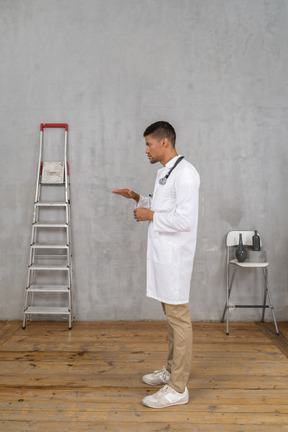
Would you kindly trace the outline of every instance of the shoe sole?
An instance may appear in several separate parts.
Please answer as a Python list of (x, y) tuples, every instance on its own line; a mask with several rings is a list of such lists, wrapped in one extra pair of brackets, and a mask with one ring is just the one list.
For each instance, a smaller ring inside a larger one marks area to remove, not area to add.
[(144, 400), (142, 402), (144, 406), (151, 408), (158, 409), (167, 408), (173, 406), (185, 404), (188, 404), (189, 402), (189, 398), (186, 402), (186, 400), (184, 400), (180, 402), (170, 403), (169, 405), (161, 406), (157, 406), (152, 403), (152, 404), (145, 403)]
[(142, 382), (149, 385), (154, 386), (159, 386), (163, 385), (161, 386), (168, 384), (169, 381), (166, 382), (156, 383), (149, 382), (144, 380), (144, 378), (142, 378)]

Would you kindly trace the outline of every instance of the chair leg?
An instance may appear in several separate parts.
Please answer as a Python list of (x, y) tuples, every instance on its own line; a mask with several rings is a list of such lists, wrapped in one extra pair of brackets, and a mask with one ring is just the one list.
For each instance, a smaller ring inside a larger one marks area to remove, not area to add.
[(263, 308), (262, 317), (261, 321), (264, 322), (265, 318), (266, 307), (267, 295), (267, 284), (268, 286), (267, 280), (268, 272), (267, 274), (267, 269), (263, 268), (263, 274), (265, 282), (264, 299), (263, 304)]
[(267, 293), (268, 295), (269, 303), (274, 323), (276, 334), (277, 335), (279, 335), (279, 332), (276, 319), (275, 313), (274, 311), (274, 307), (272, 303), (271, 296), (269, 289), (269, 287)]
[(229, 303), (230, 297), (232, 290), (233, 283), (234, 281), (237, 268), (235, 268), (232, 275), (231, 280), (229, 285), (229, 281), (227, 281), (226, 298), (226, 302), (223, 313), (222, 320), (220, 321), (224, 322), (225, 316), (226, 314), (226, 335), (229, 335)]
[[(266, 298), (266, 294), (267, 292), (269, 307), (271, 310), (272, 315), (274, 323), (276, 334), (277, 335), (279, 335), (279, 332), (275, 314), (274, 310), (274, 306), (272, 302), (272, 299), (268, 283), (268, 274), (267, 269), (263, 269), (263, 270), (265, 281), (266, 288), (265, 293), (265, 300)], [(266, 304), (266, 299), (265, 301), (265, 306)], [(264, 307), (263, 313), (264, 311), (265, 309)], [(263, 314), (263, 318), (264, 317), (264, 313)], [(264, 322), (264, 319), (263, 320)]]
[(227, 309), (227, 303), (228, 305), (227, 300), (227, 292), (226, 295), (226, 301), (223, 313), (221, 320), (221, 322), (224, 322)]

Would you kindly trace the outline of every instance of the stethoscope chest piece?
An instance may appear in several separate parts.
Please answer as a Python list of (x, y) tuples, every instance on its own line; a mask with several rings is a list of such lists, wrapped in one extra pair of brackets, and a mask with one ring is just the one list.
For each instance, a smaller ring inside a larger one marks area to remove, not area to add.
[(164, 177), (165, 178), (160, 178), (159, 181), (160, 186), (161, 185), (165, 185), (167, 181), (168, 180)]
[(165, 185), (171, 173), (178, 164), (184, 157), (185, 156), (182, 156), (178, 158), (174, 165), (166, 175), (165, 177), (159, 179), (159, 184), (161, 185)]

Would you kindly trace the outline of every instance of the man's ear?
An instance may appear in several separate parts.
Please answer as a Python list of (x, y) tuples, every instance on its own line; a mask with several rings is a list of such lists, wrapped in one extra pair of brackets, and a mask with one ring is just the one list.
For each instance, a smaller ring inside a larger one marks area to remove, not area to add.
[(163, 138), (162, 141), (162, 143), (163, 147), (167, 147), (168, 145), (168, 139), (167, 138)]

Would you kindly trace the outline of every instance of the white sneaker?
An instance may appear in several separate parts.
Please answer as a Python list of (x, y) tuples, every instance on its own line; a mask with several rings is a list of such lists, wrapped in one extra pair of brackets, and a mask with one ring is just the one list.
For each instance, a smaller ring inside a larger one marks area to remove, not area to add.
[(142, 381), (147, 384), (152, 385), (159, 385), (168, 384), (170, 376), (169, 370), (168, 372), (164, 366), (163, 369), (159, 371), (154, 371), (154, 373), (152, 374), (145, 375), (142, 377)]
[(179, 393), (172, 388), (168, 385), (166, 385), (154, 394), (150, 396), (145, 397), (142, 402), (145, 406), (152, 408), (163, 408), (183, 404), (187, 404), (189, 401), (189, 393), (187, 387), (185, 387), (185, 391), (183, 393)]

